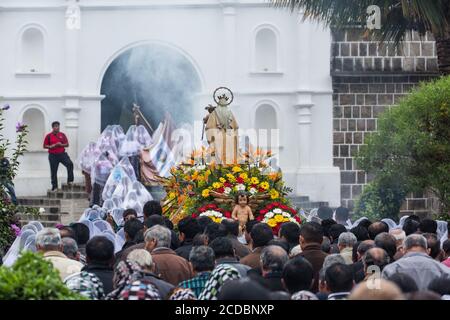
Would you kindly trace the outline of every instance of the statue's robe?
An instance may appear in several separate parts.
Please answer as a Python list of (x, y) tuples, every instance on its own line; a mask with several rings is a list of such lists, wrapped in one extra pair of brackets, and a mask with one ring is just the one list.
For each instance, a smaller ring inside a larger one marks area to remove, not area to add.
[(226, 106), (218, 106), (209, 116), (205, 126), (205, 131), (210, 150), (217, 164), (232, 164), (237, 163), (238, 151), (238, 125), (231, 111)]

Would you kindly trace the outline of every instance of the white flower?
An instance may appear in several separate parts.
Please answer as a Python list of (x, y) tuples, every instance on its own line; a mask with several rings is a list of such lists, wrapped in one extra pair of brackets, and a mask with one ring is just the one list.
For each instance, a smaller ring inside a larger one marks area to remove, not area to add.
[(273, 217), (274, 217), (274, 213), (272, 212), (270, 212), (266, 214), (265, 217), (269, 218), (269, 219)]
[(39, 210), (39, 214), (44, 214), (46, 212), (44, 208), (41, 207)]
[(282, 215), (284, 216), (282, 217), (290, 218), (291, 216), (289, 213), (285, 212), (284, 211)]
[(258, 192), (257, 191), (255, 188), (250, 188), (249, 192), (251, 193), (249, 194), (253, 194), (252, 195)]
[(198, 167), (197, 165), (197, 170), (203, 170), (207, 167), (204, 165), (199, 165)]
[(232, 189), (229, 187), (225, 187), (224, 189), (224, 193), (227, 194), (229, 194), (230, 193)]
[(277, 208), (272, 211), (277, 214), (281, 214), (282, 212), (283, 211), (279, 208)]
[(241, 184), (237, 184), (239, 185), (235, 185), (237, 186), (235, 187), (237, 191), (244, 191), (245, 189), (245, 185)]

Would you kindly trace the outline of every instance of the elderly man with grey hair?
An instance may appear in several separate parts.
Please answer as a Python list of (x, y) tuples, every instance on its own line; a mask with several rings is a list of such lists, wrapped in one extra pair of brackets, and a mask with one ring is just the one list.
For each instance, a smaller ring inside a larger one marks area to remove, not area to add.
[(135, 249), (129, 253), (127, 259), (136, 263), (142, 268), (143, 272), (143, 279), (155, 285), (163, 299), (168, 298), (169, 295), (174, 288), (174, 286), (160, 278), (155, 272), (155, 265), (152, 258), (151, 254), (147, 250), (143, 249)]
[(344, 259), (345, 260), (345, 264), (349, 264), (347, 265), (353, 264), (353, 246), (356, 244), (357, 240), (356, 236), (353, 233), (349, 232), (344, 232), (339, 235), (338, 242), (338, 246), (340, 253)]
[(63, 253), (70, 259), (75, 260), (81, 262), (80, 259), (80, 252), (79, 252), (77, 243), (73, 238), (67, 237), (62, 238)]
[(426, 290), (431, 282), (436, 279), (450, 279), (450, 268), (447, 267), (431, 258), (428, 254), (427, 240), (424, 236), (417, 234), (411, 234), (404, 240), (404, 249), (405, 253), (404, 256), (397, 261), (385, 267), (382, 273), (382, 277), (388, 279), (395, 273), (404, 273), (409, 275), (415, 280), (419, 290)]
[(160, 225), (155, 225), (146, 231), (144, 235), (145, 245), (146, 250), (151, 253), (155, 267), (155, 274), (165, 281), (166, 281), (175, 286), (181, 282), (189, 279), (193, 277), (193, 271), (191, 266), (187, 260), (177, 255), (176, 252), (170, 249), (171, 239), (171, 233), (169, 229)]
[(331, 266), (335, 264), (346, 264), (344, 257), (340, 254), (331, 254), (327, 256), (326, 256), (322, 267), (320, 271), (319, 272), (319, 291), (317, 295), (320, 301), (321, 300), (327, 300), (327, 299), (329, 292), (327, 286), (326, 287), (325, 276), (326, 270)]
[(43, 253), (44, 259), (52, 263), (54, 268), (58, 270), (62, 281), (64, 281), (65, 278), (75, 273), (80, 272), (83, 266), (80, 262), (70, 259), (63, 253), (63, 246), (61, 237), (58, 229), (54, 228), (45, 228), (37, 233), (36, 238), (36, 247), (39, 252)]
[(195, 294), (198, 297), (205, 287), (206, 284), (210, 277), (211, 273), (215, 266), (215, 257), (214, 250), (210, 247), (201, 245), (203, 246), (194, 246), (191, 250), (189, 257), (189, 261), (192, 266), (195, 276), (194, 278), (184, 281), (179, 284), (179, 287), (184, 288), (191, 289)]
[(403, 245), (406, 238), (406, 234), (405, 231), (400, 228), (396, 228), (389, 231), (389, 233), (394, 237), (396, 241), (396, 245), (397, 251), (394, 257), (394, 260), (396, 260), (400, 259), (403, 255)]

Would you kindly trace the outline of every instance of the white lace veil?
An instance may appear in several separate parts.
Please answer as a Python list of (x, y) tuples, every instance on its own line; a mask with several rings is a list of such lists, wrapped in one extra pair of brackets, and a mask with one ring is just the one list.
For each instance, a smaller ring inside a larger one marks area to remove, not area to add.
[(146, 129), (143, 125), (139, 125), (137, 128), (136, 133), (136, 138), (139, 143), (143, 149), (144, 148), (150, 146), (152, 143), (152, 139), (150, 135)]
[(389, 227), (389, 231), (390, 230), (397, 228), (397, 226), (396, 222), (392, 219), (388, 218), (385, 218), (381, 220), (381, 221), (386, 223)]
[[(3, 265), (7, 267), (11, 267), (15, 262), (19, 256), (20, 252), (24, 249), (28, 238), (35, 236), (37, 232), (35, 226), (27, 224), (22, 228), (21, 233), (14, 241), (8, 251), (3, 258)], [(27, 226), (31, 226), (32, 227), (24, 228)]]

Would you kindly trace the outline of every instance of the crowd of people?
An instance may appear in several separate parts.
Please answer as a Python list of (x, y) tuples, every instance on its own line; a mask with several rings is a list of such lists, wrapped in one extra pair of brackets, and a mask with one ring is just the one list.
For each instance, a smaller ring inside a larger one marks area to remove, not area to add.
[[(72, 290), (90, 299), (123, 300), (342, 300), (433, 300), (450, 299), (450, 245), (448, 224), (412, 215), (401, 219), (398, 225), (391, 221), (373, 221), (363, 218), (352, 224), (348, 221), (348, 210), (341, 207), (334, 211), (327, 207), (320, 207), (316, 218), (299, 225), (291, 222), (284, 223), (276, 236), (267, 224), (253, 220), (247, 222), (244, 232), (240, 234), (238, 221), (225, 219), (219, 224), (206, 217), (188, 217), (181, 220), (176, 227), (163, 215), (158, 201), (148, 201), (143, 208), (143, 220), (133, 209), (125, 210), (123, 229), (92, 214), (85, 220), (56, 228), (44, 228), (38, 221), (25, 226), (11, 250), (36, 250), (58, 270), (62, 281)], [(123, 233), (124, 242), (119, 244), (111, 233)], [(3, 262), (13, 264), (14, 254), (10, 253)]]

